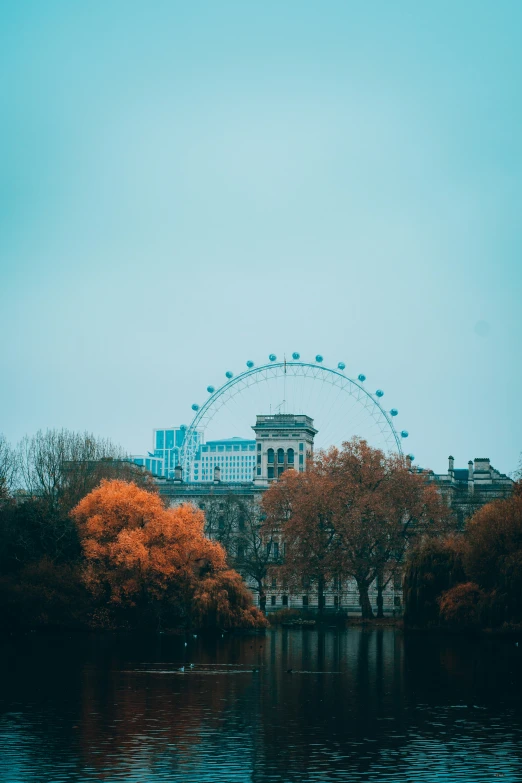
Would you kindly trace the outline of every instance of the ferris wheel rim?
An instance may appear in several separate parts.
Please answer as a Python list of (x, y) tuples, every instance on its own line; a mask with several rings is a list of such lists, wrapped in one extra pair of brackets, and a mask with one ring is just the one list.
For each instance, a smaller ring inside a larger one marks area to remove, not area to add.
[[(398, 412), (393, 407), (389, 414), (380, 404), (379, 399), (384, 394), (380, 389), (374, 395), (362, 385), (366, 379), (362, 373), (357, 379), (351, 378), (342, 371), (323, 365), (323, 356), (317, 355), (315, 363), (295, 359), (279, 361), (271, 353), (269, 363), (256, 366), (251, 361), (247, 362), (247, 369), (235, 376), (230, 370), (226, 372), (227, 381), (219, 387), (208, 386), (207, 391), (211, 394), (201, 406), (195, 404), (191, 407), (195, 412), (193, 419), (187, 427), (183, 445), (181, 450), (180, 459), (184, 472), (189, 471), (197, 448), (194, 436), (200, 424), (214, 404), (230, 389), (239, 384), (246, 379), (267, 371), (283, 370), (285, 374), (288, 368), (307, 368), (328, 375), (333, 375), (354, 386), (375, 406), (386, 423), (399, 455), (404, 456), (399, 435), (393, 424), (391, 416), (395, 416)], [(400, 436), (407, 437), (408, 433), (404, 430)], [(351, 395), (347, 388), (344, 386), (340, 388)], [(213, 420), (211, 416), (207, 423)], [(238, 389), (237, 394), (243, 390)], [(273, 377), (279, 377), (276, 373)]]

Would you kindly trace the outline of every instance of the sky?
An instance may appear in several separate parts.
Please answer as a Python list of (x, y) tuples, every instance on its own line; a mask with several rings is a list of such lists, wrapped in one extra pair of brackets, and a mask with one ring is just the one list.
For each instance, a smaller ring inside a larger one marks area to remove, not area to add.
[(190, 422), (192, 402), (204, 402), (206, 385), (224, 383), (226, 370), (241, 372), (248, 358), (261, 365), (270, 354), (323, 355), (327, 367), (344, 360), (349, 375), (363, 373), (401, 412), (399, 425), (410, 432), (408, 445), (422, 464), (443, 472), (451, 452), (458, 467), (485, 455), (504, 473), (516, 469), (522, 449), (522, 142), (522, 4), (516, 0), (438, 0), (434, 3), (279, 0), (256, 2), (94, 0), (90, 2), (6, 0), (0, 6), (0, 430), (13, 442), (42, 428), (65, 427), (109, 437), (134, 454), (152, 448), (152, 428)]

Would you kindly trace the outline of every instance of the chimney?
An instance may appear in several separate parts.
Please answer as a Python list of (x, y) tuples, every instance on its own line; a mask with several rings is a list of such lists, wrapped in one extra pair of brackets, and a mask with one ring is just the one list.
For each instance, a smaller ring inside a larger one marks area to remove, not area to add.
[(179, 464), (175, 466), (174, 473), (174, 481), (180, 483), (182, 482), (182, 466)]
[(491, 472), (490, 459), (488, 458), (475, 458), (474, 463), (474, 468), (473, 472), (475, 484), (490, 484), (492, 480)]
[(473, 493), (474, 487), (473, 466), (473, 462), (470, 460), (468, 463), (468, 493)]
[(454, 457), (450, 455), (448, 458), (448, 473), (451, 481), (454, 477)]
[(215, 465), (214, 468), (214, 483), (219, 483), (220, 481), (221, 470), (219, 465)]

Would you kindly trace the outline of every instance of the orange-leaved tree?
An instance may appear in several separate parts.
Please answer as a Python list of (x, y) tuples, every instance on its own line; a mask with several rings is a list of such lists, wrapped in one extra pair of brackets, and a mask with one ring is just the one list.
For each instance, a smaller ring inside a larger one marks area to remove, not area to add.
[(227, 627), (263, 625), (264, 619), (252, 604), (250, 596), (237, 573), (227, 568), (224, 548), (203, 536), (204, 515), (189, 504), (165, 509), (159, 496), (126, 481), (113, 480), (103, 482), (73, 508), (72, 515), (77, 524), (86, 562), (84, 573), (85, 582), (101, 606), (142, 613), (146, 617), (154, 617), (157, 623), (212, 625)]
[(488, 625), (492, 626), (506, 622), (521, 622), (522, 618), (522, 483), (515, 484), (513, 497), (506, 499), (500, 499), (483, 506), (473, 517), (468, 524), (465, 535), (467, 545), (464, 556), (464, 566), (469, 579), (477, 583), (479, 587), (487, 592), (490, 598)]
[(321, 609), (325, 582), (330, 576), (337, 575), (352, 578), (357, 582), (363, 618), (371, 618), (373, 613), (369, 596), (370, 585), (377, 579), (382, 612), (382, 589), (387, 580), (401, 567), (407, 546), (413, 538), (438, 534), (450, 528), (452, 523), (450, 510), (425, 473), (413, 472), (401, 455), (387, 455), (358, 438), (352, 438), (341, 450), (334, 448), (320, 453), (305, 473), (286, 472), (264, 495), (263, 504), (267, 517), (265, 525), (271, 534), (278, 529), (286, 548), (284, 570), (290, 574), (308, 576), (316, 581)]

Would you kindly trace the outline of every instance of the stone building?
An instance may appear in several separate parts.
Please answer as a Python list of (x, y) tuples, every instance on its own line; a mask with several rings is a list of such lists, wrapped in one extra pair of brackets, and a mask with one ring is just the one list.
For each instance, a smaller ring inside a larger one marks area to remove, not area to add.
[[(259, 535), (259, 501), (270, 484), (286, 469), (305, 471), (313, 456), (313, 443), (316, 432), (311, 418), (304, 415), (278, 414), (274, 415), (258, 415), (254, 426), (255, 440), (252, 480), (222, 481), (222, 465), (227, 465), (227, 448), (233, 459), (234, 439), (220, 441), (223, 451), (210, 466), (212, 480), (184, 482), (180, 464), (175, 467), (173, 479), (158, 478), (159, 492), (172, 506), (190, 502), (205, 512), (208, 535), (222, 542), (229, 553), (231, 564), (242, 574), (254, 593), (255, 600), (269, 611), (284, 608), (317, 609), (318, 596), (303, 574), (302, 590), (290, 590), (270, 574), (270, 565), (277, 565), (284, 553), (282, 541), (262, 541)], [(447, 475), (431, 473), (431, 477), (453, 508), (461, 525), (479, 507), (493, 499), (510, 495), (514, 481), (493, 468), (488, 458), (477, 458), (464, 469), (454, 469), (454, 459), (450, 456)], [(338, 611), (356, 615), (360, 614), (358, 591), (354, 580), (332, 579), (326, 593), (325, 610)], [(385, 615), (401, 613), (402, 585), (399, 578), (389, 582), (383, 593)], [(377, 590), (375, 584), (369, 593), (372, 604), (376, 604)]]

